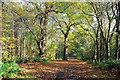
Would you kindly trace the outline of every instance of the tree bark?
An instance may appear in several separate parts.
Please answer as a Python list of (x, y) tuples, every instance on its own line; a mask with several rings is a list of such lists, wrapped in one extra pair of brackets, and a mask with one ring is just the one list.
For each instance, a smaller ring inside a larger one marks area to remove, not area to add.
[(67, 39), (67, 35), (65, 33), (64, 38), (64, 51), (63, 56), (63, 60), (67, 60), (67, 56), (66, 52), (67, 48), (66, 43)]
[(39, 56), (43, 55), (43, 53), (40, 46), (40, 42), (37, 42), (37, 44), (39, 52)]
[(119, 31), (120, 23), (120, 2), (119, 0), (117, 7), (118, 5), (117, 10), (117, 14), (116, 25), (117, 23), (116, 28), (116, 46), (115, 55), (115, 59), (118, 60), (119, 58), (120, 53), (119, 44), (119, 39), (120, 29)]
[[(2, 43), (0, 43), (0, 61), (2, 61)], [(2, 24), (0, 24), (0, 39), (2, 36)], [(0, 3), (0, 11), (2, 12), (2, 9), (3, 5), (2, 4), (4, 3)], [(2, 14), (1, 12), (0, 14), (1, 14), (0, 18), (0, 22), (2, 22)]]

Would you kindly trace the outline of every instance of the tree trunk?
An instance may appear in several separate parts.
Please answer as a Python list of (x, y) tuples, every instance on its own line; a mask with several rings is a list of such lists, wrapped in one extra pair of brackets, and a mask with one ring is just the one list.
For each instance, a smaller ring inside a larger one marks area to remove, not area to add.
[(45, 54), (46, 50), (46, 43), (47, 39), (46, 41), (47, 35), (47, 30), (46, 32), (47, 28), (48, 16), (48, 13), (45, 12), (44, 15), (45, 16), (44, 19), (42, 19), (44, 23), (42, 24), (40, 20), (40, 25), (42, 25), (41, 29), (40, 33), (41, 31), (40, 37), (41, 35), (40, 42), (37, 42), (38, 48), (40, 53), (39, 54), (40, 56), (44, 54)]
[(107, 40), (105, 45), (106, 47), (106, 60), (108, 60), (109, 59), (108, 54), (108, 43)]
[(103, 41), (101, 33), (100, 34), (100, 52), (99, 59), (100, 57), (99, 61), (101, 62), (103, 60), (102, 57), (103, 52), (104, 54), (103, 45)]
[[(2, 43), (0, 43), (0, 61), (2, 61)], [(0, 39), (2, 36), (2, 25), (0, 23)], [(2, 16), (2, 13), (0, 13), (1, 14), (0, 18), (0, 22), (2, 22), (2, 18), (1, 20)], [(4, 7), (1, 5), (4, 3), (0, 3), (0, 8)], [(2, 12), (1, 9), (0, 11)]]
[(116, 45), (115, 58), (117, 61), (119, 58), (120, 53), (119, 44), (119, 37), (120, 31), (119, 33), (120, 30), (119, 29), (120, 25), (119, 27), (120, 19), (120, 2), (118, 2), (118, 8), (117, 12), (118, 18), (116, 20), (116, 25), (117, 23), (116, 28)]
[(40, 42), (37, 42), (37, 44), (39, 52), (39, 56), (43, 55), (43, 53), (40, 46)]
[(98, 45), (98, 39), (97, 41), (98, 37), (96, 37), (95, 46), (95, 55), (94, 56), (95, 62), (98, 61), (98, 54), (99, 52), (98, 48), (100, 47), (98, 47), (99, 43)]
[(92, 56), (92, 62), (94, 62), (95, 54), (95, 47), (96, 45), (94, 40), (94, 49), (93, 47), (94, 52)]
[(66, 43), (67, 39), (67, 35), (64, 35), (64, 49), (63, 56), (63, 60), (67, 60), (67, 56), (66, 52), (67, 48)]

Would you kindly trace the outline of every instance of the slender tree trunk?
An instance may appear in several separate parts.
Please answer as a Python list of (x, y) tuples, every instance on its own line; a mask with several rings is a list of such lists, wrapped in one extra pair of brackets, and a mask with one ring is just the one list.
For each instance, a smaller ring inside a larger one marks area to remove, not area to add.
[(108, 60), (109, 59), (108, 54), (109, 50), (108, 52), (108, 43), (107, 41), (105, 45), (106, 47), (106, 60)]
[(120, 0), (118, 3), (118, 10), (119, 20), (118, 33), (118, 61), (120, 58)]
[(99, 58), (100, 63), (102, 60), (102, 54), (104, 53), (103, 50), (104, 52), (103, 47), (103, 41), (101, 33), (100, 34), (100, 58), (99, 56), (100, 60)]
[(21, 36), (22, 31), (20, 29), (19, 31), (19, 35), (18, 46), (19, 44), (18, 49), (19, 59), (23, 60), (22, 59), (22, 34)]
[(24, 43), (23, 48), (24, 46), (23, 50), (24, 48), (23, 55), (24, 53), (24, 58), (26, 58), (26, 37), (24, 35)]
[(94, 40), (94, 46), (93, 50), (94, 50), (92, 57), (92, 62), (94, 62), (95, 54), (95, 49), (96, 45)]
[[(19, 56), (18, 51), (18, 40), (14, 41), (16, 42), (14, 42), (16, 46), (15, 47), (15, 57), (18, 58), (18, 54)], [(14, 36), (17, 40), (18, 39), (18, 29), (15, 28), (18, 26), (14, 25)], [(16, 23), (15, 22), (15, 24), (16, 24)]]
[[(2, 61), (2, 43), (0, 43), (0, 61)], [(0, 38), (2, 37), (2, 24), (0, 23)], [(0, 13), (0, 22), (2, 22), (2, 13)], [(3, 6), (2, 6), (2, 3), (0, 3), (0, 10), (2, 12), (2, 8)], [(0, 40), (2, 40), (0, 39)]]
[(119, 49), (119, 45), (118, 42), (119, 44), (118, 37), (119, 39), (118, 31), (119, 23), (118, 23), (116, 31), (117, 32), (116, 37), (116, 46), (115, 55), (115, 59), (118, 60), (118, 49), (119, 51), (118, 47)]
[(22, 38), (21, 36), (20, 43), (20, 57), (21, 61), (23, 57), (22, 56), (22, 51), (23, 50), (22, 46), (23, 48), (22, 43)]
[(67, 60), (67, 56), (66, 52), (67, 48), (66, 43), (67, 39), (67, 35), (65, 33), (64, 38), (64, 51), (63, 56), (63, 60)]
[(120, 53), (119, 44), (119, 37), (120, 31), (119, 33), (120, 29), (119, 31), (120, 23), (120, 0), (118, 3), (118, 8), (117, 12), (118, 18), (116, 20), (116, 25), (117, 23), (116, 28), (116, 34), (117, 32), (116, 37), (116, 45), (115, 58), (117, 61), (119, 58)]
[(98, 37), (96, 35), (95, 47), (95, 56), (94, 54), (95, 63), (98, 59), (98, 56), (99, 52), (98, 47), (99, 49), (98, 44), (99, 46), (98, 41)]

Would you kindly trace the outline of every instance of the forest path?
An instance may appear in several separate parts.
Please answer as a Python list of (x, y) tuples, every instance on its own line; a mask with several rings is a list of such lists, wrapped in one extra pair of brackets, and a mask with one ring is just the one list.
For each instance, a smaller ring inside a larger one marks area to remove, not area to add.
[(57, 60), (53, 61), (48, 64), (43, 64), (40, 62), (35, 62), (23, 63), (19, 65), (24, 72), (25, 73), (23, 73), (19, 75), (24, 76), (32, 78), (38, 78), (44, 80), (78, 80), (76, 79), (80, 80), (79, 79), (87, 80), (87, 79), (89, 80), (95, 78), (101, 78), (101, 79), (105, 78), (109, 78), (110, 80), (116, 78), (116, 74), (115, 76), (114, 73), (108, 72), (110, 71), (101, 70), (97, 67), (87, 63), (87, 62), (80, 60), (73, 59), (69, 59), (68, 61)]

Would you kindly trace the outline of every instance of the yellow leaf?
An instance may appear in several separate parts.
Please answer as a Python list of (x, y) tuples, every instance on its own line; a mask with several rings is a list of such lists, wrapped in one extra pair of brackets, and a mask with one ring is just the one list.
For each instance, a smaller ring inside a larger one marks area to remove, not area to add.
[(3, 41), (8, 40), (6, 38), (3, 37), (1, 38)]

